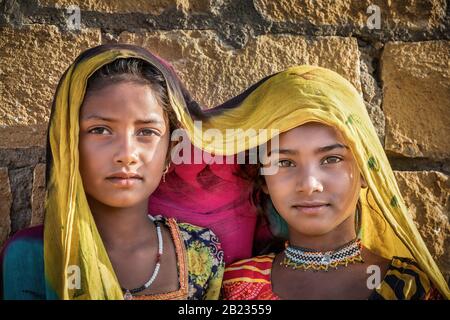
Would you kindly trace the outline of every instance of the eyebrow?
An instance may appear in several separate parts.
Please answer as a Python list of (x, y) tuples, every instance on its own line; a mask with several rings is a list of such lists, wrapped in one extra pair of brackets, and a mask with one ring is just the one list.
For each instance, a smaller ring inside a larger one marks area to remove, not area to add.
[[(91, 116), (83, 117), (80, 119), (85, 121), (90, 120), (99, 120), (107, 122), (112, 122), (112, 123), (121, 121), (120, 120), (120, 119), (109, 118), (97, 115), (89, 115)], [(141, 119), (134, 122), (137, 124), (161, 124), (165, 123), (161, 120), (154, 118), (151, 118), (147, 119)]]
[(322, 147), (317, 149), (316, 152), (317, 153), (322, 153), (330, 151), (336, 149), (349, 149), (349, 147), (345, 145), (338, 143), (331, 145)]
[(299, 153), (295, 150), (289, 149), (274, 149), (269, 152), (268, 155), (269, 156), (273, 153), (283, 154), (290, 155), (295, 155)]
[[(349, 147), (343, 144), (337, 143), (334, 144), (322, 147), (316, 149), (315, 153), (322, 153), (330, 151), (336, 149), (349, 149)], [(297, 155), (298, 151), (297, 150), (289, 149), (274, 149), (269, 152), (268, 155), (269, 156), (273, 153), (283, 154), (288, 155)]]

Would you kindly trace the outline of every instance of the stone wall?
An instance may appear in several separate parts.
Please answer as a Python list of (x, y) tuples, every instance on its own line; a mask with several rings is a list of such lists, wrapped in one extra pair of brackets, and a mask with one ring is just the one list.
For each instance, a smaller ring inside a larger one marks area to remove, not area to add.
[[(399, 181), (399, 185), (416, 223), (430, 250), (448, 279), (450, 275), (449, 241), (450, 183), (450, 49), (449, 8), (445, 0), (336, 0), (275, 1), (269, 0), (132, 0), (128, 1), (72, 0), (0, 0), (0, 245), (17, 230), (42, 222), (43, 213), (45, 158), (45, 138), (52, 97), (58, 80), (71, 61), (84, 49), (103, 43), (124, 42), (138, 44), (171, 61), (193, 94), (203, 105), (210, 107), (239, 92), (260, 78), (295, 64), (311, 64), (327, 67), (338, 72), (352, 82), (361, 93)], [(380, 13), (380, 25), (374, 24), (374, 13)]]

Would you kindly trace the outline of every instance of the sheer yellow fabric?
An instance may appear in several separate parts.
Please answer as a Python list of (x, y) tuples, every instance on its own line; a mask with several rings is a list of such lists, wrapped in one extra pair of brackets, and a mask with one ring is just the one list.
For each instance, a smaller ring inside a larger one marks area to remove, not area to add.
[(227, 129), (239, 128), (245, 131), (249, 129), (273, 129), (285, 132), (306, 122), (317, 121), (334, 127), (342, 132), (348, 143), (368, 184), (368, 188), (361, 191), (360, 198), (362, 205), (362, 240), (364, 245), (382, 256), (389, 259), (395, 256), (414, 258), (443, 295), (450, 298), (449, 288), (407, 211), (390, 165), (359, 93), (349, 82), (335, 72), (315, 66), (300, 66), (290, 68), (273, 76), (264, 82), (251, 93), (235, 108), (227, 109), (201, 125), (203, 132), (211, 129), (220, 130), (223, 139), (211, 141), (197, 133), (192, 123), (184, 123), (189, 130), (191, 139), (198, 147), (217, 154), (232, 154), (256, 147), (258, 143), (263, 143), (277, 132), (275, 130), (267, 137), (256, 134), (244, 136)]
[[(90, 75), (102, 66), (120, 58), (134, 57), (143, 59), (154, 65), (159, 62), (132, 50), (116, 49), (111, 49), (80, 60), (69, 67), (62, 79), (55, 95), (52, 119), (49, 128), (49, 137), (53, 160), (51, 172), (48, 183), (44, 229), (44, 252), (45, 274), (48, 296), (56, 296), (61, 299), (123, 299), (123, 294), (89, 208), (83, 187), (79, 169), (78, 137), (79, 131), (79, 112), (83, 101), (87, 80)], [(179, 116), (184, 107), (181, 96), (168, 83), (168, 90), (171, 104)]]
[[(309, 66), (301, 66), (288, 69), (270, 78), (253, 91), (238, 107), (221, 112), (202, 123), (202, 130), (197, 129), (178, 91), (168, 86), (170, 102), (180, 122), (186, 128), (190, 138), (196, 146), (211, 153), (230, 155), (255, 147), (273, 137), (275, 131), (266, 137), (256, 134), (247, 139), (238, 132), (225, 129), (274, 129), (283, 132), (309, 121), (319, 121), (336, 127), (345, 135), (369, 187), (367, 192), (362, 191), (361, 198), (363, 205), (362, 221), (363, 231), (363, 244), (387, 258), (397, 255), (414, 258), (436, 286), (446, 297), (450, 296), (447, 285), (408, 214), (387, 159), (366, 111), (362, 100), (355, 88), (341, 76), (326, 69)], [(148, 57), (132, 50), (112, 49), (76, 61), (65, 73), (56, 92), (53, 114), (49, 129), (50, 144), (53, 160), (49, 182), (44, 229), (44, 249), (45, 273), (48, 289), (62, 299), (122, 299), (123, 295), (86, 200), (79, 170), (78, 140), (79, 126), (79, 111), (83, 100), (88, 77), (102, 66), (118, 58), (135, 57), (145, 60), (154, 65), (158, 63)], [(224, 140), (212, 140), (201, 133), (207, 133), (209, 129), (220, 130)]]

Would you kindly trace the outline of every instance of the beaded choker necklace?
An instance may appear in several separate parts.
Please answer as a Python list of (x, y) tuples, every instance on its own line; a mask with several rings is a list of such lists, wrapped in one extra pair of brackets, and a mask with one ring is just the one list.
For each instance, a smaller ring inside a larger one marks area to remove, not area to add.
[(150, 278), (146, 283), (139, 287), (134, 289), (131, 289), (121, 288), (124, 293), (124, 300), (132, 300), (133, 298), (133, 294), (140, 292), (150, 287), (150, 286), (155, 280), (159, 272), (160, 268), (160, 259), (163, 253), (163, 243), (161, 229), (159, 224), (154, 217), (148, 215), (149, 219), (153, 221), (156, 227), (157, 232), (158, 244), (158, 251), (156, 259), (156, 265), (154, 270), (153, 273)]
[(338, 266), (348, 266), (348, 264), (360, 263), (364, 262), (361, 255), (361, 251), (362, 245), (360, 239), (356, 238), (338, 249), (324, 252), (289, 245), (286, 241), (285, 257), (281, 263), (284, 267), (289, 267), (295, 270), (300, 269), (305, 271), (309, 269), (316, 271), (328, 271), (329, 267), (337, 269)]

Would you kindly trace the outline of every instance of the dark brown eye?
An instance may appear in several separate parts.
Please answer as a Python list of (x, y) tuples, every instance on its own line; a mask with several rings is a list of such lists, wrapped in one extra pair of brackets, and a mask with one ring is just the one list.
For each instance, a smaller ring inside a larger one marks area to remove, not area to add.
[(335, 156), (330, 156), (332, 157), (327, 157), (327, 158), (323, 160), (322, 164), (329, 164), (338, 163), (342, 161), (342, 158)]
[(289, 160), (282, 160), (278, 161), (278, 166), (281, 167), (290, 167), (294, 166), (293, 162)]
[(97, 127), (90, 129), (88, 132), (93, 134), (106, 135), (111, 133), (107, 128), (101, 127)]
[(160, 136), (160, 134), (155, 130), (146, 128), (141, 130), (140, 130), (137, 135), (140, 136), (150, 136), (155, 135)]

